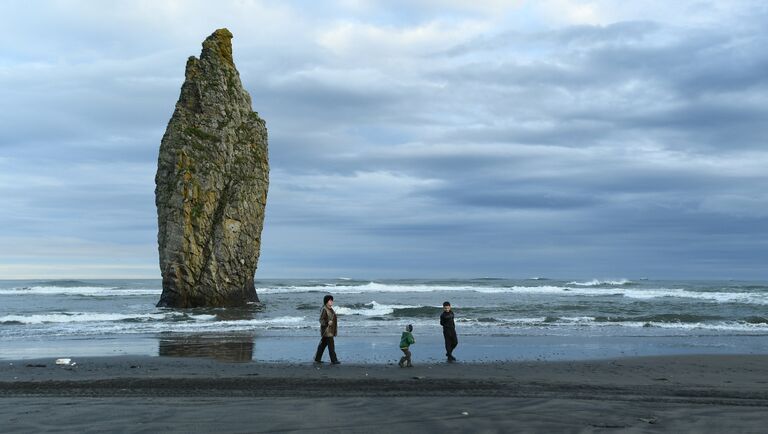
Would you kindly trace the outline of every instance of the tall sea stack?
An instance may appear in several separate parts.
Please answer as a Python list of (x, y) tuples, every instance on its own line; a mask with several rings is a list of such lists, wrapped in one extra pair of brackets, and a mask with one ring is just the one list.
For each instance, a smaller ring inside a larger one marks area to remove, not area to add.
[(159, 229), (158, 238), (163, 290), (158, 306), (186, 308), (191, 307), (240, 306), (258, 300), (254, 285), (254, 277), (259, 257), (269, 174), (266, 125), (252, 109), (250, 96), (243, 88), (233, 60), (231, 40), (233, 36), (228, 29), (218, 29), (204, 41), (200, 58), (190, 57), (186, 63), (185, 81), (160, 146), (155, 190)]

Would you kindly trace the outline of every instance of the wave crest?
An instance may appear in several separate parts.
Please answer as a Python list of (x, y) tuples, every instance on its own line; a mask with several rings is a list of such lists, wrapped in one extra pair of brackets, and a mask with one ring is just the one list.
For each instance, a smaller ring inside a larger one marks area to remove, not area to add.
[(619, 286), (630, 285), (634, 283), (630, 280), (626, 279), (612, 280), (602, 280), (595, 279), (585, 282), (578, 282), (576, 281), (568, 282), (567, 285), (584, 286), (588, 287), (599, 286)]
[(399, 305), (390, 305), (377, 303), (378, 302), (374, 301), (360, 305), (342, 306), (333, 307), (337, 314), (342, 315), (359, 315), (373, 317), (379, 317), (393, 314), (396, 310), (420, 308), (419, 306)]
[(161, 295), (162, 289), (123, 289), (119, 287), (111, 286), (69, 286), (47, 285), (41, 286), (21, 287), (9, 289), (0, 289), (0, 295), (54, 295), (77, 296), (100, 297), (127, 296)]

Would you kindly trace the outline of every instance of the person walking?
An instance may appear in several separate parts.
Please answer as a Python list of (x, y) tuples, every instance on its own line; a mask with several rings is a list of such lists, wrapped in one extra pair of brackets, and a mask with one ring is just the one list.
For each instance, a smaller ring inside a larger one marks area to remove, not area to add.
[(401, 334), (400, 348), (404, 355), (398, 363), (400, 367), (413, 367), (411, 360), (411, 353), (409, 349), (410, 345), (414, 344), (415, 340), (412, 334), (413, 326), (410, 324), (406, 326), (405, 331)]
[(329, 294), (323, 297), (323, 307), (320, 314), (321, 340), (317, 348), (314, 363), (323, 363), (321, 359), (326, 347), (327, 347), (332, 364), (340, 364), (335, 351), (334, 337), (337, 335), (338, 328), (337, 323), (337, 316), (333, 308), (333, 296)]
[(458, 343), (455, 327), (454, 316), (450, 302), (446, 301), (443, 304), (443, 311), (440, 317), (440, 323), (443, 328), (443, 332), (445, 343), (447, 362), (453, 362), (457, 360), (452, 354)]

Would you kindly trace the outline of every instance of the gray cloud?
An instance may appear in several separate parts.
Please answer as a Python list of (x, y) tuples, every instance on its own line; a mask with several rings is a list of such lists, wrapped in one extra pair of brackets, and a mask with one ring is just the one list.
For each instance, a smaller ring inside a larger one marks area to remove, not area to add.
[[(768, 103), (765, 7), (746, 1), (728, 9), (667, 5), (674, 17), (634, 11), (600, 25), (544, 23), (533, 29), (515, 26), (489, 4), (447, 6), (425, 1), (393, 4), (373, 2), (357, 9), (343, 4), (319, 9), (311, 4), (230, 3), (215, 8), (191, 1), (183, 12), (158, 2), (151, 17), (120, 1), (112, 10), (91, 3), (49, 4), (33, 8), (9, 1), (0, 8), (9, 37), (0, 43), (0, 245), (6, 267), (0, 267), (0, 277), (17, 276), (50, 265), (87, 273), (89, 264), (110, 265), (109, 275), (156, 276), (153, 176), (159, 142), (178, 95), (186, 56), (199, 54), (199, 42), (216, 27), (229, 25), (235, 34), (235, 57), (244, 83), (269, 128), (272, 180), (259, 276), (453, 277), (493, 275), (507, 276), (724, 277), (765, 278), (765, 239), (768, 234), (767, 153), (763, 147)], [(516, 11), (507, 15), (533, 13), (532, 21), (546, 21), (546, 1), (541, 12)]]

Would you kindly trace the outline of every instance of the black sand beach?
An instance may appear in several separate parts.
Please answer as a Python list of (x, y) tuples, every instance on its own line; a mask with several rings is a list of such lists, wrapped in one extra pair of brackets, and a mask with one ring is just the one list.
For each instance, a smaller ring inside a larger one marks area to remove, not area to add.
[(525, 362), (474, 364), (426, 364), (407, 369), (385, 364), (367, 365), (228, 363), (202, 358), (130, 357), (79, 358), (74, 366), (57, 366), (52, 359), (4, 361), (0, 369), (0, 421), (5, 432), (160, 432), (288, 432), (293, 431), (406, 432), (764, 432), (768, 417), (768, 355), (710, 355), (627, 358), (595, 361)]

